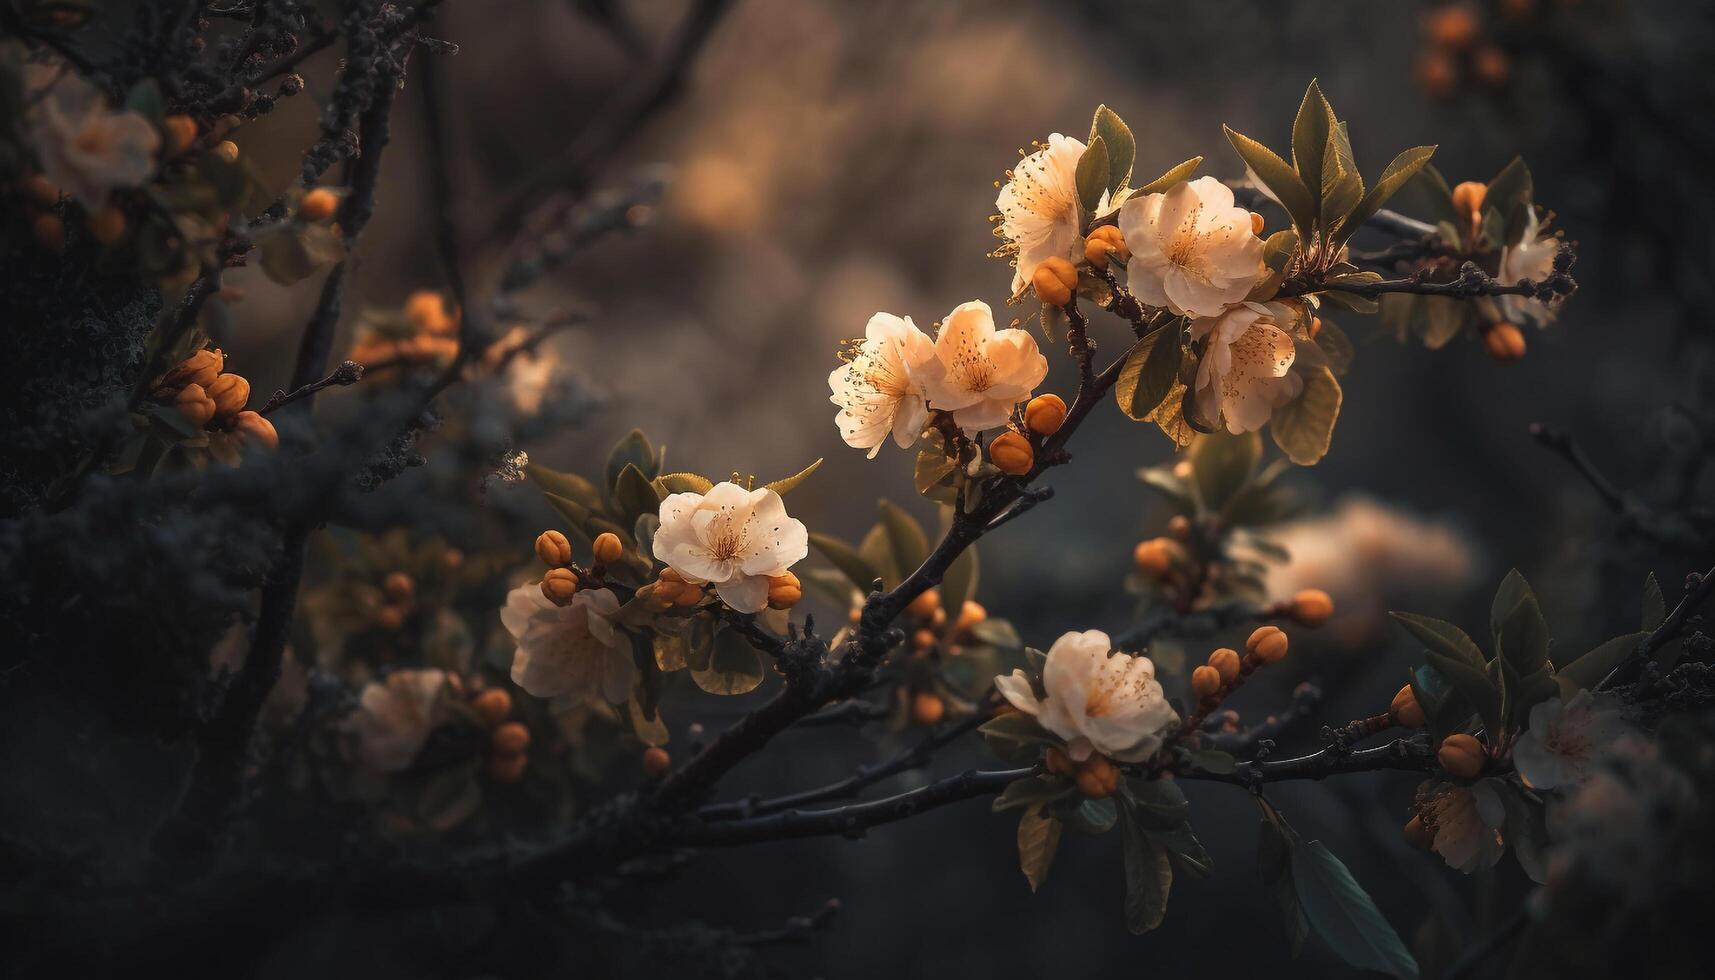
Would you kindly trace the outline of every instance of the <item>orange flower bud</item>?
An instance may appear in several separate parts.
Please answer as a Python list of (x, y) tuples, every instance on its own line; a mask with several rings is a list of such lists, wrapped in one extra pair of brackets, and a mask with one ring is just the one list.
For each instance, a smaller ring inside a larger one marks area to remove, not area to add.
[(657, 778), (664, 774), (671, 766), (671, 756), (664, 748), (657, 746), (649, 746), (642, 755), (642, 762), (644, 770), (650, 777)]
[(194, 143), (198, 135), (198, 126), (194, 119), (187, 115), (178, 114), (165, 117), (161, 122), (164, 136), (164, 156), (168, 158), (175, 157), (182, 153)]
[(1241, 671), (1241, 664), (1239, 655), (1236, 650), (1229, 648), (1221, 648), (1212, 652), (1208, 659), (1208, 666), (1214, 669), (1218, 674), (1222, 684), (1231, 684), (1237, 679)]
[(489, 688), (478, 693), (471, 703), (473, 709), (486, 725), (493, 727), (501, 724), (510, 714), (512, 707), (512, 698), (506, 690), (498, 688)]
[[(703, 587), (698, 584), (680, 583), (673, 599), (674, 604), (683, 607), (693, 606), (700, 602), (704, 597)], [(667, 586), (663, 586), (664, 591)]]
[(1392, 700), (1388, 713), (1394, 723), (1403, 727), (1415, 729), (1424, 727), (1426, 720), (1422, 707), (1416, 699), (1413, 691), (1409, 684), (1402, 687)]
[(1460, 50), (1471, 45), (1479, 34), (1480, 26), (1476, 14), (1468, 7), (1458, 4), (1450, 4), (1436, 9), (1425, 18), (1424, 30), (1430, 41), (1438, 46), (1452, 50)]
[(271, 422), (266, 418), (253, 411), (241, 411), (234, 415), (227, 424), (230, 431), (241, 436), (246, 444), (254, 442), (269, 450), (277, 450), (279, 443), (277, 431)]
[(946, 706), (944, 700), (939, 696), (929, 691), (919, 691), (914, 696), (912, 702), (912, 716), (915, 723), (921, 726), (929, 727), (939, 723), (945, 715)]
[(496, 727), (492, 732), (491, 741), (497, 755), (517, 755), (526, 751), (531, 739), (530, 732), (521, 722), (506, 722)]
[(1050, 393), (1037, 396), (1027, 403), (1024, 414), (1026, 425), (1031, 431), (1041, 435), (1052, 435), (1063, 426), (1067, 413), (1067, 405), (1061, 397), (1055, 394)]
[(991, 462), (1005, 474), (1017, 476), (1029, 473), (1034, 465), (1034, 451), (1028, 439), (1016, 431), (1009, 430), (995, 437), (990, 443), (988, 451)]
[(1472, 68), (1477, 79), (1485, 84), (1497, 87), (1506, 83), (1510, 76), (1510, 60), (1502, 50), (1492, 45), (1481, 47), (1474, 55), (1472, 61)]
[(568, 568), (555, 568), (547, 571), (541, 583), (541, 588), (544, 596), (557, 605), (563, 606), (570, 602), (578, 587), (578, 577)]
[(1419, 60), (1416, 67), (1417, 81), (1426, 94), (1434, 98), (1449, 98), (1456, 90), (1458, 79), (1453, 61), (1441, 52), (1427, 52)]
[(1134, 563), (1139, 571), (1146, 576), (1157, 579), (1165, 577), (1182, 556), (1182, 549), (1172, 540), (1162, 537), (1158, 537), (1140, 542), (1134, 549)]
[(200, 385), (188, 384), (177, 393), (174, 401), (175, 406), (191, 423), (200, 428), (205, 426), (212, 420), (215, 413), (215, 404)]
[(1194, 692), (1199, 698), (1207, 698), (1212, 697), (1218, 693), (1222, 687), (1222, 677), (1217, 669), (1208, 665), (1197, 666), (1192, 673), (1191, 680), (1191, 685)]
[(1495, 360), (1503, 362), (1517, 361), (1523, 357), (1526, 349), (1526, 341), (1522, 332), (1516, 325), (1505, 322), (1497, 322), (1489, 327), (1483, 334), (1483, 342), (1485, 350)]
[(1176, 539), (1183, 540), (1189, 538), (1192, 528), (1191, 520), (1184, 515), (1175, 515), (1169, 520), (1167, 529), (1170, 536)]
[(91, 237), (103, 245), (111, 245), (117, 242), (123, 237), (127, 227), (127, 222), (123, 211), (115, 207), (106, 207), (88, 216), (88, 224)]
[(550, 529), (541, 533), (535, 541), (535, 554), (544, 564), (551, 568), (563, 567), (571, 563), (573, 554), (571, 545), (566, 535), (557, 530)]
[(1107, 797), (1111, 792), (1101, 774), (1092, 768), (1083, 768), (1078, 771), (1075, 778), (1079, 792), (1088, 799), (1102, 799)]
[(1474, 181), (1464, 181), (1455, 186), (1452, 192), (1453, 205), (1461, 215), (1474, 215), (1481, 211), (1486, 195), (1486, 184)]
[(1123, 774), (1118, 766), (1105, 756), (1093, 755), (1087, 765), (1094, 769), (1106, 793), (1110, 795), (1117, 791)]
[(389, 632), (394, 632), (402, 628), (406, 619), (405, 612), (401, 607), (393, 605), (382, 606), (376, 615), (376, 623), (382, 629)]
[(1322, 625), (1333, 615), (1334, 606), (1330, 596), (1324, 590), (1314, 589), (1305, 589), (1295, 594), (1290, 603), (1289, 615), (1295, 621), (1302, 625), (1313, 628)]
[(936, 636), (934, 632), (925, 628), (921, 628), (913, 632), (912, 643), (914, 647), (920, 650), (927, 650), (935, 646)]
[(227, 373), (220, 375), (204, 386), (207, 394), (216, 403), (216, 418), (231, 417), (244, 409), (250, 397), (250, 385), (246, 379), (236, 374)]
[(494, 782), (502, 784), (513, 784), (521, 780), (528, 764), (528, 756), (521, 754), (491, 756), (487, 763), (487, 771), (490, 779)]
[(299, 203), (298, 212), (299, 219), (309, 222), (319, 222), (332, 216), (338, 204), (338, 199), (334, 192), (326, 188), (318, 187), (305, 192)]
[(32, 235), (37, 244), (45, 250), (56, 253), (63, 249), (65, 237), (64, 223), (58, 215), (50, 212), (41, 212), (33, 217), (31, 223)]
[(419, 331), (436, 335), (451, 333), (457, 326), (447, 311), (445, 299), (440, 293), (428, 290), (420, 290), (413, 293), (407, 298), (404, 309), (406, 316)]
[(203, 349), (192, 354), (166, 374), (162, 381), (162, 387), (174, 388), (189, 384), (195, 384), (206, 389), (219, 377), (224, 365), (224, 354), (218, 349)]
[(1456, 733), (1446, 737), (1437, 751), (1437, 759), (1442, 769), (1456, 778), (1473, 779), (1483, 771), (1487, 758), (1483, 746), (1474, 736), (1464, 733)]
[(1099, 269), (1107, 269), (1110, 259), (1110, 251), (1122, 264), (1129, 261), (1130, 253), (1124, 241), (1123, 235), (1116, 226), (1102, 226), (1093, 230), (1086, 239), (1085, 248), (1085, 258), (1093, 266)]
[(962, 605), (954, 630), (954, 634), (965, 634), (988, 618), (986, 610), (982, 605), (972, 600), (967, 600)]
[(383, 582), (383, 592), (388, 598), (401, 603), (407, 603), (415, 599), (415, 582), (411, 575), (401, 571), (389, 572)]
[(1260, 213), (1254, 212), (1250, 212), (1250, 219), (1251, 229), (1254, 235), (1260, 236), (1265, 228), (1265, 219)]
[(909, 613), (916, 618), (922, 620), (930, 619), (940, 607), (940, 596), (938, 589), (930, 588), (919, 594), (907, 607)]
[(1066, 259), (1057, 256), (1043, 261), (1032, 274), (1032, 284), (1039, 299), (1053, 306), (1064, 306), (1070, 303), (1078, 280), (1076, 268)]
[(236, 164), (239, 154), (239, 148), (235, 143), (229, 140), (223, 140), (213, 147), (214, 153), (228, 164)]
[(1246, 647), (1253, 663), (1259, 666), (1273, 664), (1284, 658), (1288, 650), (1289, 642), (1286, 634), (1276, 626), (1266, 625), (1255, 630), (1246, 640)]
[(617, 561), (623, 556), (624, 552), (623, 544), (618, 536), (612, 532), (603, 532), (595, 538), (593, 545), (593, 552), (595, 559), (598, 563), (605, 564)]
[(776, 576), (769, 576), (768, 581), (768, 604), (772, 609), (787, 609), (797, 604), (802, 598), (802, 588), (800, 580), (794, 573), (788, 571)]

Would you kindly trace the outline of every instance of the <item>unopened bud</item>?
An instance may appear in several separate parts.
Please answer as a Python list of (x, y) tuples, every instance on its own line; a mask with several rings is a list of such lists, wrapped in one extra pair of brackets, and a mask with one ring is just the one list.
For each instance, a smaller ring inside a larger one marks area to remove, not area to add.
[(934, 647), (936, 642), (936, 633), (926, 628), (919, 628), (912, 633), (912, 644), (916, 649), (925, 651)]
[(1191, 520), (1186, 515), (1174, 515), (1168, 522), (1167, 529), (1170, 536), (1176, 539), (1183, 540), (1189, 538), (1192, 528)]
[(1165, 577), (1182, 555), (1182, 549), (1172, 540), (1162, 537), (1158, 537), (1140, 542), (1134, 549), (1134, 563), (1139, 571), (1146, 576), (1156, 579)]
[(1393, 698), (1389, 710), (1389, 715), (1395, 724), (1407, 728), (1415, 729), (1424, 727), (1426, 720), (1425, 714), (1409, 684), (1402, 687)]
[(421, 332), (436, 335), (450, 334), (456, 330), (457, 324), (448, 311), (444, 297), (439, 292), (420, 290), (410, 294), (405, 305), (406, 318)]
[(915, 723), (925, 727), (933, 726), (939, 723), (945, 715), (946, 707), (945, 702), (939, 695), (926, 691), (919, 691), (914, 696), (912, 702), (912, 716)]
[(1110, 254), (1122, 264), (1129, 261), (1130, 254), (1120, 230), (1114, 226), (1103, 226), (1095, 229), (1087, 236), (1085, 244), (1085, 258), (1093, 266), (1099, 269), (1107, 268), (1110, 261)]
[(1437, 759), (1442, 769), (1456, 778), (1473, 779), (1482, 772), (1487, 758), (1482, 744), (1474, 736), (1464, 733), (1456, 733), (1445, 737), (1438, 750)]
[(1067, 405), (1061, 397), (1052, 392), (1034, 397), (1027, 403), (1024, 414), (1026, 425), (1031, 431), (1041, 435), (1052, 435), (1060, 429), (1065, 421), (1067, 413)]
[(408, 574), (401, 571), (395, 571), (388, 574), (383, 581), (383, 592), (388, 598), (401, 603), (407, 603), (415, 599), (415, 580)]
[(63, 249), (65, 238), (65, 229), (63, 221), (58, 215), (51, 212), (41, 212), (33, 217), (31, 224), (32, 235), (37, 244), (46, 251), (57, 253)]
[(1260, 213), (1254, 212), (1250, 212), (1250, 224), (1253, 235), (1260, 236), (1265, 228), (1265, 219)]
[(163, 387), (177, 387), (188, 384), (196, 384), (206, 390), (220, 375), (224, 365), (225, 357), (220, 349), (203, 349), (194, 353), (169, 371), (162, 381)]
[(33, 174), (23, 182), (22, 189), (31, 202), (43, 208), (51, 208), (57, 204), (60, 196), (59, 188), (41, 174)]
[(544, 564), (551, 568), (559, 568), (571, 564), (573, 554), (571, 544), (566, 535), (557, 530), (550, 529), (540, 533), (535, 542), (535, 554)]
[(473, 709), (483, 722), (491, 727), (501, 724), (511, 713), (512, 699), (508, 692), (499, 688), (489, 688), (477, 694), (471, 703)]
[(618, 561), (624, 555), (624, 547), (619, 537), (614, 532), (603, 532), (595, 538), (593, 545), (593, 552), (595, 559), (598, 563), (606, 564)]
[(255, 443), (269, 450), (278, 449), (279, 441), (277, 431), (268, 419), (253, 411), (246, 410), (234, 414), (227, 424), (229, 430), (242, 438), (246, 444)]
[(1208, 666), (1215, 670), (1223, 684), (1231, 684), (1238, 678), (1241, 672), (1241, 662), (1240, 657), (1236, 650), (1229, 648), (1221, 648), (1212, 652), (1208, 659)]
[(929, 620), (940, 607), (940, 595), (937, 589), (929, 588), (913, 599), (907, 608), (909, 613), (914, 617), (921, 620)]
[(1433, 844), (1433, 837), (1419, 815), (1413, 815), (1403, 828), (1403, 835), (1406, 841), (1413, 846), (1423, 850), (1429, 850)]
[(376, 615), (376, 624), (382, 629), (388, 632), (395, 632), (402, 628), (406, 617), (405, 610), (395, 605), (386, 605), (379, 609)]
[(1076, 268), (1067, 259), (1056, 256), (1043, 261), (1032, 274), (1032, 285), (1040, 301), (1055, 306), (1064, 306), (1070, 303), (1078, 280)]
[(1078, 767), (1059, 746), (1049, 746), (1045, 753), (1045, 765), (1050, 773), (1063, 776), (1072, 775), (1076, 772)]
[(1452, 50), (1460, 50), (1471, 45), (1479, 34), (1480, 26), (1474, 11), (1460, 4), (1449, 4), (1436, 9), (1426, 17), (1424, 27), (1429, 40), (1435, 45)]
[(1029, 473), (1034, 465), (1034, 451), (1028, 439), (1016, 431), (1009, 430), (995, 437), (990, 443), (988, 452), (991, 462), (1003, 473), (1014, 476), (1019, 476)]
[(565, 605), (571, 601), (578, 588), (578, 577), (568, 568), (554, 568), (547, 571), (541, 583), (541, 589), (544, 597), (557, 605)]
[(985, 607), (973, 600), (967, 600), (962, 605), (954, 629), (954, 633), (960, 635), (966, 634), (977, 625), (985, 621), (988, 617)]
[(800, 580), (794, 573), (788, 571), (776, 576), (769, 576), (768, 581), (768, 604), (772, 609), (789, 609), (802, 599), (802, 588)]
[(1284, 658), (1288, 650), (1289, 642), (1287, 635), (1276, 626), (1266, 625), (1255, 630), (1246, 640), (1246, 647), (1253, 663), (1259, 666), (1273, 664)]
[(1217, 694), (1223, 686), (1221, 674), (1214, 667), (1207, 665), (1197, 666), (1192, 673), (1191, 680), (1191, 685), (1194, 692), (1199, 698), (1210, 698)]
[(236, 164), (239, 154), (239, 148), (235, 143), (229, 140), (222, 140), (213, 147), (213, 153), (228, 164)]
[(165, 117), (161, 122), (164, 135), (164, 156), (168, 158), (175, 157), (182, 153), (194, 143), (198, 135), (198, 126), (194, 119), (187, 115), (178, 114)]
[(1295, 594), (1290, 602), (1289, 615), (1292, 619), (1302, 625), (1313, 628), (1322, 625), (1333, 615), (1334, 606), (1330, 596), (1324, 590), (1314, 589), (1305, 589)]
[(1489, 44), (1479, 49), (1472, 58), (1473, 71), (1478, 80), (1488, 85), (1496, 87), (1506, 84), (1510, 76), (1511, 67), (1509, 58), (1501, 49)]
[(215, 413), (215, 404), (200, 385), (188, 384), (178, 392), (174, 400), (175, 407), (194, 425), (199, 428), (206, 426), (213, 418)]
[(671, 756), (664, 748), (657, 746), (649, 746), (642, 755), (642, 764), (645, 771), (650, 777), (659, 777), (668, 771), (671, 765)]
[(1497, 322), (1488, 327), (1483, 336), (1484, 350), (1495, 360), (1505, 362), (1517, 361), (1523, 357), (1526, 349), (1526, 341), (1522, 331), (1516, 325), (1506, 322)]
[(236, 374), (227, 373), (220, 375), (204, 386), (206, 392), (216, 405), (216, 418), (224, 418), (231, 417), (244, 409), (250, 397), (250, 385), (246, 379)]
[[(673, 599), (673, 604), (683, 607), (693, 606), (701, 602), (704, 597), (703, 587), (699, 584), (687, 583), (681, 583)], [(663, 585), (663, 591), (667, 587)]]
[(491, 741), (496, 754), (504, 756), (521, 754), (528, 748), (531, 738), (529, 730), (520, 722), (506, 722), (496, 727), (492, 732)]
[(1455, 186), (1452, 192), (1453, 206), (1460, 215), (1474, 215), (1481, 211), (1486, 197), (1486, 185), (1480, 182), (1466, 181)]
[(338, 197), (328, 188), (318, 187), (305, 192), (299, 203), (298, 217), (305, 222), (319, 222), (331, 216), (337, 208)]

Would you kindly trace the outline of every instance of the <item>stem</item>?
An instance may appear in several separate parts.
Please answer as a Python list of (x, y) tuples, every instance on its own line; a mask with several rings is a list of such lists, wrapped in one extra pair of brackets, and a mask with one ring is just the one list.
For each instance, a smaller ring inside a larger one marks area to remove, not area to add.
[(1402, 738), (1376, 747), (1348, 752), (1328, 747), (1311, 754), (1284, 760), (1254, 760), (1242, 762), (1230, 773), (1210, 772), (1193, 761), (1174, 771), (1179, 778), (1223, 782), (1249, 788), (1272, 782), (1307, 779), (1320, 780), (1333, 775), (1388, 770), (1427, 771), (1437, 766), (1435, 750), (1428, 742), (1414, 738)]

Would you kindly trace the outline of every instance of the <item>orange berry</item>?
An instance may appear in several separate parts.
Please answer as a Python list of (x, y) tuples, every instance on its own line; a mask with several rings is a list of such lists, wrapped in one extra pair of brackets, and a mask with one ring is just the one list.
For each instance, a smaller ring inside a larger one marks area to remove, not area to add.
[(520, 781), (528, 765), (528, 757), (521, 753), (510, 755), (499, 755), (490, 757), (487, 763), (487, 772), (492, 781), (503, 784), (511, 784)]
[(1388, 713), (1394, 723), (1403, 727), (1415, 729), (1424, 727), (1426, 718), (1421, 706), (1417, 701), (1413, 691), (1409, 684), (1402, 687), (1392, 700)]
[(912, 716), (915, 723), (921, 726), (929, 727), (939, 723), (945, 715), (946, 708), (945, 701), (939, 696), (929, 691), (919, 691), (914, 695), (912, 703)]
[(1238, 678), (1241, 672), (1241, 664), (1240, 657), (1236, 650), (1229, 648), (1220, 648), (1210, 654), (1207, 664), (1217, 672), (1222, 684), (1231, 684)]
[(1191, 686), (1195, 694), (1201, 698), (1210, 698), (1217, 694), (1223, 686), (1221, 674), (1214, 667), (1207, 665), (1200, 665), (1192, 672), (1191, 681)]
[(553, 568), (546, 572), (540, 586), (544, 596), (556, 605), (563, 606), (570, 602), (575, 594), (579, 583), (576, 574), (565, 568)]
[(332, 216), (338, 204), (338, 199), (334, 192), (326, 188), (318, 187), (305, 192), (299, 203), (298, 212), (299, 219), (309, 222), (319, 222)]
[(1324, 590), (1314, 589), (1305, 589), (1295, 594), (1291, 600), (1289, 614), (1292, 619), (1302, 625), (1313, 628), (1322, 625), (1333, 615), (1334, 607), (1331, 597)]
[(472, 708), (487, 726), (494, 727), (505, 721), (512, 709), (512, 698), (506, 690), (498, 688), (490, 688), (479, 692), (471, 702)]
[[(802, 598), (802, 588), (800, 580), (794, 573), (788, 571), (776, 576), (769, 576), (767, 599), (769, 607), (776, 609), (788, 609), (797, 604)], [(700, 595), (700, 587), (692, 587), (697, 588)]]
[(938, 589), (930, 588), (919, 594), (907, 607), (908, 612), (917, 619), (924, 620), (930, 619), (940, 607), (940, 596)]
[(1313, 341), (1321, 332), (1323, 325), (1322, 318), (1313, 316), (1310, 323), (1309, 332), (1310, 337)]
[(570, 564), (572, 557), (572, 548), (568, 538), (561, 531), (549, 529), (541, 533), (535, 541), (535, 554), (543, 563), (551, 568), (563, 567)]
[(1053, 306), (1064, 306), (1070, 303), (1078, 280), (1076, 268), (1067, 259), (1056, 256), (1043, 261), (1033, 273), (1031, 282), (1039, 299)]
[(1487, 760), (1483, 746), (1474, 736), (1464, 733), (1456, 733), (1446, 737), (1437, 751), (1437, 759), (1442, 769), (1456, 778), (1473, 779), (1481, 773)]
[(1085, 258), (1092, 266), (1102, 269), (1107, 268), (1110, 260), (1110, 253), (1122, 263), (1129, 262), (1130, 253), (1124, 241), (1123, 235), (1116, 226), (1103, 226), (1095, 229), (1087, 236), (1085, 246)]
[(1019, 476), (1029, 473), (1034, 465), (1034, 451), (1028, 439), (1016, 431), (1009, 430), (995, 437), (990, 443), (988, 451), (991, 462), (1006, 475)]
[(1483, 345), (1489, 356), (1498, 361), (1509, 362), (1520, 360), (1524, 355), (1526, 348), (1526, 341), (1523, 333), (1516, 325), (1505, 322), (1497, 322), (1489, 327), (1483, 334)]
[(619, 537), (612, 532), (603, 532), (595, 538), (593, 545), (593, 552), (596, 562), (604, 564), (611, 563), (619, 560), (624, 555), (624, 547)]
[(88, 224), (91, 236), (101, 245), (111, 245), (117, 242), (123, 237), (127, 227), (127, 221), (123, 211), (115, 207), (107, 207), (88, 216)]
[(646, 748), (642, 756), (642, 762), (645, 772), (651, 777), (660, 777), (670, 768), (671, 762), (670, 754), (664, 748), (657, 746), (651, 746)]
[(494, 728), (491, 737), (491, 743), (497, 755), (515, 755), (525, 752), (529, 745), (531, 738), (529, 730), (520, 722), (503, 722)]
[(238, 412), (227, 422), (228, 430), (241, 436), (246, 444), (253, 442), (269, 450), (277, 450), (279, 443), (277, 431), (268, 419), (255, 412), (249, 410)]
[(1041, 435), (1052, 435), (1063, 426), (1067, 413), (1067, 405), (1061, 397), (1055, 394), (1050, 393), (1037, 396), (1027, 403), (1024, 414), (1026, 425), (1031, 431)]
[(1287, 635), (1276, 626), (1266, 625), (1255, 630), (1246, 640), (1246, 647), (1253, 663), (1260, 666), (1276, 663), (1285, 657), (1289, 646)]

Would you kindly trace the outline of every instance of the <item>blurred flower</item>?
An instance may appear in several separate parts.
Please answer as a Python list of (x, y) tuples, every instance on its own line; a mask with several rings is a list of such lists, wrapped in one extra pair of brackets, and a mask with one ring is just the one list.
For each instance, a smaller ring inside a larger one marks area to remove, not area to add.
[(1303, 385), (1288, 373), (1295, 356), (1292, 338), (1279, 324), (1290, 324), (1294, 312), (1283, 304), (1242, 302), (1228, 308), (1218, 316), (1193, 320), (1190, 330), (1192, 340), (1209, 339), (1195, 378), (1197, 407), (1205, 419), (1214, 422), (1224, 418), (1227, 429), (1234, 434), (1258, 430), (1267, 423), (1274, 409), (1292, 399)]
[(510, 591), (500, 618), (517, 645), (510, 673), (512, 680), (534, 697), (551, 698), (566, 695), (583, 701), (599, 696), (614, 704), (624, 704), (629, 697), (636, 676), (629, 643), (620, 643), (611, 619), (620, 606), (617, 596), (609, 588), (578, 591), (566, 606), (558, 606), (545, 597), (538, 583), (528, 583)]
[[(1503, 249), (1497, 278), (1508, 285), (1523, 279), (1539, 281), (1551, 275), (1560, 244), (1555, 236), (1539, 237), (1540, 227), (1535, 208), (1527, 204), (1528, 220), (1519, 241)], [(1500, 296), (1500, 302), (1508, 320), (1542, 327), (1554, 320), (1560, 298), (1547, 303), (1528, 296)]]
[(1154, 664), (1146, 657), (1112, 652), (1110, 638), (1104, 631), (1066, 632), (1049, 648), (1042, 679), (1046, 695), (1039, 701), (1022, 669), (995, 679), (996, 688), (1017, 709), (1033, 716), (1048, 730), (1067, 740), (1067, 752), (1073, 760), (1082, 761), (1096, 751), (1120, 762), (1138, 762), (1150, 758), (1162, 746), (1162, 731), (1180, 721), (1154, 674)]
[(1504, 853), (1504, 842), (1498, 829), (1504, 824), (1505, 808), (1489, 778), (1470, 786), (1445, 784), (1430, 800), (1423, 815), (1425, 824), (1433, 831), (1433, 850), (1443, 858), (1449, 866), (1466, 874), (1493, 867)]
[(1550, 858), (1550, 882), (1570, 882), (1573, 868), (1587, 875), (1603, 901), (1638, 906), (1682, 886), (1701, 887), (1702, 879), (1685, 880), (1689, 867), (1674, 868), (1688, 842), (1699, 844), (1707, 838), (1696, 786), (1685, 770), (1662, 757), (1658, 744), (1631, 734), (1599, 750), (1599, 761), (1581, 785), (1550, 803), (1547, 826), (1554, 844)]
[(154, 172), (161, 135), (144, 116), (130, 110), (113, 112), (103, 95), (88, 81), (61, 66), (31, 63), (26, 69), (26, 100), (37, 100), (31, 115), (32, 136), (44, 177), (79, 201), (92, 212), (105, 206), (112, 189), (138, 187)]
[(757, 613), (766, 605), (770, 576), (780, 575), (808, 554), (807, 530), (802, 522), (789, 517), (779, 494), (770, 488), (747, 490), (731, 482), (721, 482), (705, 494), (690, 492), (671, 494), (659, 505), (660, 526), (653, 539), (651, 552), (692, 584), (712, 583), (725, 604), (740, 612)]
[(855, 448), (868, 449), (870, 459), (876, 456), (891, 430), (895, 443), (903, 449), (914, 443), (927, 423), (926, 386), (931, 379), (939, 379), (944, 370), (936, 355), (935, 343), (910, 320), (885, 313), (877, 313), (869, 320), (864, 341), (851, 352), (848, 361), (830, 374), (831, 401), (841, 408), (835, 417), (845, 443)]
[(1030, 332), (1018, 328), (996, 329), (990, 306), (980, 301), (970, 301), (955, 308), (941, 325), (936, 340), (936, 353), (944, 372), (928, 381), (927, 390), (931, 408), (952, 412), (956, 423), (971, 433), (1005, 424), (1016, 404), (1027, 399), (1047, 375), (1048, 365)]
[(1205, 317), (1218, 316), (1226, 306), (1243, 300), (1267, 273), (1262, 261), (1263, 243), (1252, 230), (1250, 212), (1235, 205), (1232, 189), (1212, 176), (1180, 183), (1165, 192), (1130, 198), (1119, 210), (1119, 226), (1132, 257), (1127, 266), (1128, 286), (1147, 304), (1170, 307), (1177, 314)]
[(434, 723), (435, 708), (446, 679), (444, 672), (436, 669), (394, 671), (382, 681), (369, 683), (363, 689), (358, 710), (346, 719), (342, 728), (356, 737), (357, 760), (368, 768), (385, 774), (408, 769), (426, 741)]
[(1513, 761), (1521, 777), (1527, 785), (1536, 790), (1570, 788), (1584, 782), (1599, 755), (1629, 731), (1615, 706), (1605, 703), (1599, 704), (1588, 690), (1580, 690), (1569, 699), (1553, 698), (1537, 703), (1530, 712), (1528, 729), (1513, 746)]
[(1013, 296), (1019, 296), (1030, 283), (1033, 271), (1043, 260), (1054, 257), (1075, 259), (1082, 256), (1082, 238), (1075, 178), (1077, 165), (1086, 148), (1084, 142), (1055, 132), (1044, 147), (1022, 159), (1002, 187), (996, 201), (1001, 217), (999, 232), (1008, 244), (1002, 250), (1016, 252), (1016, 268), (1012, 286)]

